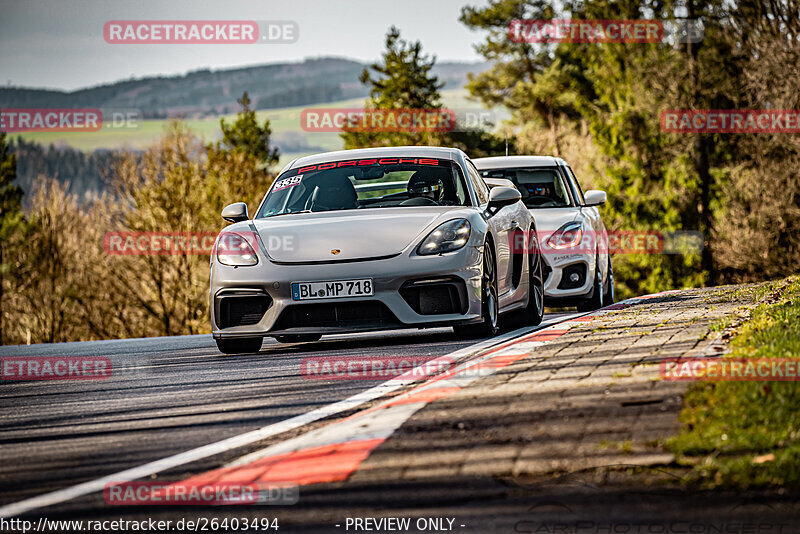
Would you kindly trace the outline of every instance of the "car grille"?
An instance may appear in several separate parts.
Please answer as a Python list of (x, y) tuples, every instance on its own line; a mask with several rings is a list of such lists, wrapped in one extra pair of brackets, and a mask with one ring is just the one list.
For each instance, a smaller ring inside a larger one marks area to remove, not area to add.
[(358, 301), (356, 302), (327, 303), (301, 304), (288, 306), (281, 314), (273, 329), (279, 331), (293, 328), (314, 327), (325, 328), (329, 327), (364, 328), (373, 328), (392, 327), (402, 325), (395, 316), (383, 303), (376, 301)]

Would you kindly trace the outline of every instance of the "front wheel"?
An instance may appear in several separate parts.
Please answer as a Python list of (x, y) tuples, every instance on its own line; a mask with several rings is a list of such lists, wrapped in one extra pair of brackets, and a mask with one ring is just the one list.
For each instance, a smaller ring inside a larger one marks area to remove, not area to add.
[[(529, 247), (529, 286), (528, 305), (522, 311), (524, 324), (529, 325), (536, 326), (540, 324), (543, 318), (544, 312), (544, 289), (543, 266), (543, 257), (537, 240), (533, 246)], [(535, 235), (535, 231), (530, 231), (531, 235)]]
[(484, 248), (481, 285), (481, 323), (475, 324), (454, 326), (454, 330), (457, 335), (464, 338), (481, 337), (491, 337), (497, 334), (499, 330), (499, 303), (497, 289), (497, 281), (496, 268), (493, 251), (489, 245), (485, 243)]
[(246, 354), (259, 352), (262, 345), (263, 339), (262, 337), (257, 337), (253, 338), (241, 338), (219, 339), (215, 340), (219, 350), (223, 353), (228, 354)]
[(273, 337), (280, 343), (292, 343), (311, 342), (318, 341), (322, 337), (321, 334), (290, 334), (286, 335), (277, 335)]

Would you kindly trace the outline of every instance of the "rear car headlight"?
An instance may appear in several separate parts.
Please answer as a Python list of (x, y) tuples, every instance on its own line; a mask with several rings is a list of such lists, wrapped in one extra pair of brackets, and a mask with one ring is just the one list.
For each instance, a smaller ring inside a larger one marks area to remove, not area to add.
[(418, 247), (417, 251), (419, 255), (429, 255), (445, 253), (457, 250), (465, 246), (469, 239), (471, 228), (469, 222), (465, 219), (455, 219), (440, 225), (427, 236)]
[(253, 248), (243, 236), (232, 232), (226, 232), (221, 234), (216, 245), (216, 253), (218, 261), (223, 264), (231, 266), (250, 266), (258, 264), (258, 258)]
[(551, 248), (558, 249), (562, 249), (574, 247), (581, 243), (583, 233), (579, 222), (572, 222), (566, 224), (548, 238), (546, 242)]

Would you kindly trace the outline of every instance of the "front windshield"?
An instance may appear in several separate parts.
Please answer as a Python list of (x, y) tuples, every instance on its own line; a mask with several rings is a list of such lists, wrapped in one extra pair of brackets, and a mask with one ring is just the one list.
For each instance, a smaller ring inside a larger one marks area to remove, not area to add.
[(564, 179), (555, 167), (538, 167), (534, 168), (519, 168), (483, 170), (479, 173), (485, 178), (503, 178), (512, 181), (520, 192), (524, 203), (529, 208), (567, 207), (572, 205)]
[(427, 158), (383, 158), (332, 162), (292, 169), (278, 177), (256, 217), (261, 218), (287, 214), (372, 208), (423, 206), (461, 206), (470, 205), (462, 174), (452, 161)]

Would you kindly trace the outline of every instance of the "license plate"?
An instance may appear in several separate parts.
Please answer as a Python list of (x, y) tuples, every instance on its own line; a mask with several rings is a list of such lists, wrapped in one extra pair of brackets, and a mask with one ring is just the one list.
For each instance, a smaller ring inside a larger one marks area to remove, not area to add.
[(349, 297), (372, 296), (374, 293), (372, 279), (358, 279), (356, 280), (351, 280), (320, 282), (298, 282), (292, 283), (292, 296), (293, 300), (306, 300), (329, 299)]

